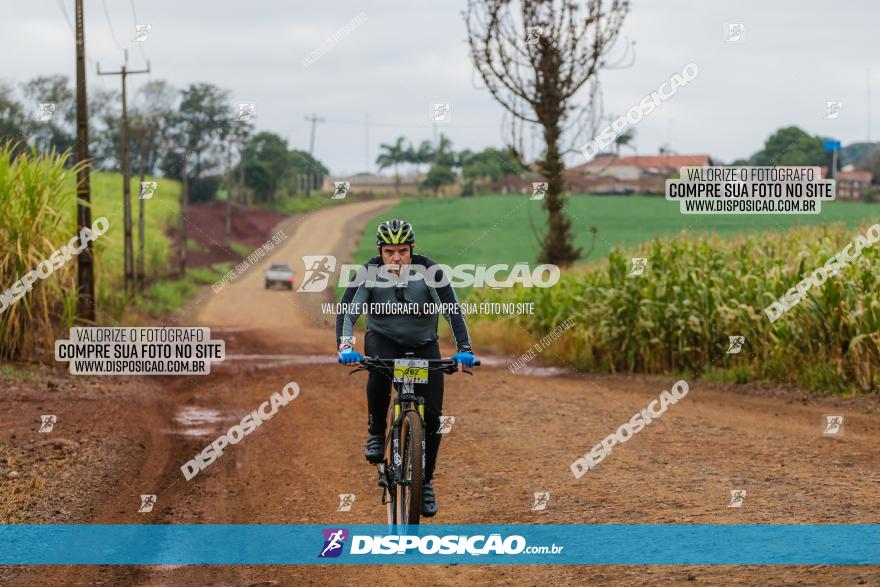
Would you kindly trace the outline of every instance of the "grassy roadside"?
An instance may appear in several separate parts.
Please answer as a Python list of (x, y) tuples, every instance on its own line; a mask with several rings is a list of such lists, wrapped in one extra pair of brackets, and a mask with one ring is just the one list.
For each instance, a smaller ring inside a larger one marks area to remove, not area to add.
[[(646, 243), (628, 253), (614, 249), (606, 262), (565, 272), (555, 287), (475, 291), (471, 301), (535, 303), (535, 315), (486, 317), (476, 322), (474, 329), (483, 344), (487, 341), (518, 355), (568, 319), (575, 323), (541, 359), (596, 372), (708, 374), (710, 379), (735, 382), (758, 381), (784, 383), (822, 394), (880, 393), (880, 243), (872, 246), (865, 238), (869, 221), (854, 229), (842, 224), (825, 227), (798, 227), (785, 233), (743, 234), (731, 239), (685, 235)], [(771, 323), (763, 310), (818, 268), (856, 239), (862, 239), (860, 256), (840, 266), (837, 275), (817, 278), (804, 299)], [(647, 257), (650, 265), (643, 276), (629, 277), (630, 256)], [(731, 335), (746, 337), (739, 353), (728, 353)], [(511, 349), (513, 343), (527, 344)]]

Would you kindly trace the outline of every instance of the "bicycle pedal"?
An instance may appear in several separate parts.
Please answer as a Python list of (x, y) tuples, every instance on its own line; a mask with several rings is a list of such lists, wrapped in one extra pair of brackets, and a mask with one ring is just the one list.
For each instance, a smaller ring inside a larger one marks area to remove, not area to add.
[(384, 473), (384, 471), (379, 471), (378, 474), (378, 486), (387, 488), (388, 486), (387, 479)]

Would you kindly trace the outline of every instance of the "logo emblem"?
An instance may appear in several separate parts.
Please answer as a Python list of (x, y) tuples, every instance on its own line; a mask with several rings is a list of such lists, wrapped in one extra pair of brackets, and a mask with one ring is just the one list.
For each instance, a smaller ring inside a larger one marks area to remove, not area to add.
[(450, 117), (450, 103), (433, 103), (432, 106), (431, 119), (435, 122), (448, 122)]
[(729, 336), (729, 347), (726, 354), (736, 354), (740, 353), (742, 347), (745, 341), (745, 336)]
[(825, 415), (825, 429), (822, 435), (839, 435), (843, 433), (844, 417), (839, 415)]
[(532, 182), (533, 191), (532, 195), (529, 200), (543, 200), (548, 188), (548, 182)]
[(139, 199), (145, 200), (148, 199), (152, 199), (154, 192), (157, 188), (157, 182), (153, 181), (146, 181), (144, 182), (140, 182), (140, 190)]
[(350, 187), (350, 182), (344, 181), (342, 182), (334, 182), (335, 190), (333, 195), (331, 199), (343, 199), (345, 198)]
[(824, 118), (829, 119), (837, 119), (839, 115), (842, 108), (842, 102), (834, 100), (835, 101), (826, 101), (826, 106)]
[(726, 42), (742, 42), (744, 38), (744, 28), (745, 28), (743, 23), (727, 23), (725, 28), (726, 34)]
[(37, 120), (41, 122), (49, 122), (53, 118), (56, 108), (56, 103), (38, 103), (39, 110), (37, 116)]
[(247, 122), (251, 120), (255, 115), (255, 111), (256, 107), (255, 103), (239, 103), (239, 112), (237, 118), (237, 122)]
[(54, 426), (57, 421), (57, 415), (40, 415), (41, 423), (40, 427), (38, 431), (41, 433), (48, 433), (52, 431)]
[(329, 283), (330, 277), (336, 266), (336, 256), (324, 255), (316, 256), (302, 256), (305, 271), (304, 276), (301, 284), (297, 291), (302, 292), (321, 292), (325, 290)]
[(445, 434), (451, 432), (455, 420), (455, 416), (440, 416), (440, 425), (437, 432), (440, 434)]
[(343, 512), (347, 512), (351, 511), (352, 506), (356, 498), (355, 494), (339, 494), (340, 503), (336, 511)]
[(737, 508), (742, 507), (744, 499), (746, 496), (746, 490), (741, 490), (738, 489), (734, 490), (730, 490), (730, 502), (728, 507)]
[(527, 33), (525, 41), (525, 45), (537, 45), (540, 39), (543, 34), (543, 28), (538, 26), (532, 27), (527, 27)]
[(334, 529), (322, 529), (324, 538), (322, 551), (319, 553), (319, 558), (334, 558), (342, 555), (345, 539), (346, 541), (349, 535), (347, 529), (338, 528)]
[(134, 42), (142, 42), (146, 40), (148, 35), (151, 31), (151, 24), (136, 24), (135, 26), (136, 32)]
[(534, 503), (532, 507), (532, 511), (542, 511), (546, 509), (549, 500), (550, 494), (549, 492), (535, 492), (534, 495)]
[(632, 266), (628, 277), (638, 276), (642, 275), (647, 267), (648, 258), (631, 258), (631, 262)]
[(141, 495), (141, 505), (137, 512), (142, 513), (148, 513), (152, 511), (157, 499), (157, 495)]

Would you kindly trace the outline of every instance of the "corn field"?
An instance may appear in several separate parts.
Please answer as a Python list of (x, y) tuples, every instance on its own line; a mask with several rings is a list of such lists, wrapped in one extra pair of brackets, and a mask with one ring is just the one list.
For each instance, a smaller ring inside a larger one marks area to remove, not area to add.
[[(11, 152), (16, 146), (8, 143), (0, 146), (0, 269), (0, 291), (5, 290), (47, 258), (63, 243), (67, 242), (76, 232), (76, 224), (71, 224), (69, 210), (75, 201), (75, 189), (71, 189), (70, 177), (76, 175), (77, 167), (67, 168), (63, 167), (70, 154), (45, 156), (26, 150), (12, 161)], [(33, 348), (53, 348), (54, 328), (65, 329), (73, 323), (76, 301), (76, 277), (75, 262), (68, 262), (48, 279), (37, 281), (30, 292), (0, 313), (0, 357), (13, 358)]]
[[(570, 317), (577, 322), (541, 359), (569, 363), (581, 370), (609, 372), (692, 373), (739, 381), (761, 381), (783, 383), (823, 393), (880, 391), (880, 243), (862, 249), (861, 255), (820, 286), (813, 286), (803, 300), (772, 324), (762, 310), (868, 229), (868, 221), (857, 232), (840, 225), (795, 228), (785, 233), (750, 234), (725, 240), (711, 236), (692, 237), (683, 233), (675, 238), (650, 242), (628, 255), (616, 248), (601, 265), (564, 273), (558, 284), (546, 289), (521, 287), (507, 291), (475, 290), (475, 301), (535, 302), (535, 314), (504, 318), (525, 328), (532, 337), (540, 337)], [(631, 257), (646, 257), (649, 264), (643, 275), (630, 277)], [(729, 354), (729, 336), (746, 336), (741, 352)], [(505, 328), (490, 316), (480, 320), (493, 335)]]

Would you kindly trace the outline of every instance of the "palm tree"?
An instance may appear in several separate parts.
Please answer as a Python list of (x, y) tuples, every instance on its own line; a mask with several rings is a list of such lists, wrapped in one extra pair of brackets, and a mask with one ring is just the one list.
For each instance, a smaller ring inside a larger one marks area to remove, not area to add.
[(377, 158), (376, 162), (380, 170), (393, 166), (395, 170), (395, 192), (399, 193), (400, 176), (399, 175), (399, 164), (407, 160), (407, 152), (404, 146), (405, 139), (401, 135), (393, 145), (385, 144), (380, 144), (380, 148), (385, 150)]
[(620, 154), (620, 148), (625, 146), (632, 148), (632, 142), (635, 137), (635, 130), (632, 128), (628, 128), (628, 129), (616, 137), (614, 141), (615, 155), (618, 158)]
[(430, 164), (434, 156), (433, 148), (431, 142), (425, 139), (420, 145), (417, 151), (415, 151), (413, 159), (416, 164), (418, 173), (420, 173), (420, 168), (418, 167), (422, 164)]
[(455, 165), (455, 154), (452, 148), (452, 142), (445, 134), (441, 133), (437, 147), (431, 160), (434, 165), (441, 165), (451, 167)]

